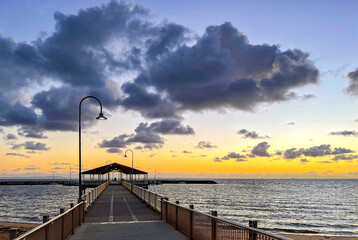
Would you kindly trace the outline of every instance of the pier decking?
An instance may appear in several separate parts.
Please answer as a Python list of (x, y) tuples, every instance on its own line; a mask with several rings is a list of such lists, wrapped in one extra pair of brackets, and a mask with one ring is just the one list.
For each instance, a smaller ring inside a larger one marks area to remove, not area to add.
[(182, 240), (189, 239), (170, 225), (160, 219), (159, 215), (149, 208), (139, 199), (121, 185), (109, 185), (106, 189), (96, 201), (96, 203), (89, 209), (85, 218), (85, 223), (82, 224), (69, 239), (71, 240), (92, 239), (99, 239), (103, 240), (108, 239), (161, 239)]

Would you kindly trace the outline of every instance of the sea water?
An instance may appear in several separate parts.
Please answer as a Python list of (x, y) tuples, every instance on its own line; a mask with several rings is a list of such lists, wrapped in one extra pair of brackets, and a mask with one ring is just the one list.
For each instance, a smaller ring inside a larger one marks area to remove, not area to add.
[[(290, 180), (215, 180), (219, 183), (214, 185), (198, 184), (178, 184), (150, 185), (149, 189), (169, 197), (170, 202), (178, 200), (184, 207), (193, 204), (196, 210), (208, 213), (212, 210), (217, 210), (219, 217), (235, 221), (242, 224), (247, 225), (249, 220), (258, 220), (258, 227), (276, 232), (315, 233), (337, 235), (358, 235), (358, 180), (304, 180), (292, 179)], [(0, 221), (36, 222), (41, 223), (43, 214), (53, 217), (59, 214), (59, 208), (69, 209), (70, 203), (76, 203), (78, 196), (78, 187), (74, 186), (50, 185), (17, 185), (13, 186), (0, 186)]]
[(174, 202), (178, 200), (182, 205), (187, 206), (192, 203), (195, 209), (207, 213), (216, 210), (219, 217), (238, 222), (247, 226), (249, 220), (258, 220), (258, 227), (276, 232), (315, 233), (337, 235), (358, 235), (358, 180), (305, 180), (291, 179), (289, 180), (215, 180), (219, 183), (215, 185), (193, 184), (189, 185), (183, 184), (154, 185), (149, 187), (150, 190), (157, 192), (168, 197), (170, 201)]
[(0, 185), (0, 221), (28, 222), (31, 223), (41, 223), (43, 215), (49, 215), (51, 218), (58, 215), (61, 208), (69, 209), (71, 203), (77, 204), (78, 194), (78, 187), (72, 186), (64, 186), (54, 184), (56, 185)]

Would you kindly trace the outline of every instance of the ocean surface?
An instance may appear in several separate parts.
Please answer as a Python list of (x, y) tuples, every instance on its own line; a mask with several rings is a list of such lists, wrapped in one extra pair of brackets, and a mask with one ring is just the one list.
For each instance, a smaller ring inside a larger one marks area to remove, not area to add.
[(168, 197), (170, 201), (178, 201), (185, 206), (193, 203), (195, 209), (209, 214), (213, 210), (217, 210), (219, 217), (235, 221), (247, 225), (249, 220), (258, 220), (258, 227), (276, 232), (315, 233), (334, 235), (358, 235), (358, 180), (301, 180), (293, 179), (291, 180), (217, 180), (218, 184), (214, 185), (187, 185), (183, 184), (161, 185), (150, 186), (149, 189), (159, 193)]
[(74, 186), (50, 185), (15, 185), (8, 186), (4, 185), (0, 185), (0, 221), (28, 222), (33, 223), (42, 223), (42, 215), (50, 215), (50, 218), (59, 215), (60, 208), (65, 208), (67, 211), (70, 207), (70, 203), (77, 204), (78, 194), (78, 187)]
[[(247, 225), (249, 220), (257, 220), (259, 227), (276, 232), (316, 233), (334, 235), (351, 235), (358, 236), (358, 180), (301, 180), (293, 179), (291, 180), (215, 180), (219, 183), (215, 185), (179, 184), (153, 185), (148, 188), (168, 197), (170, 201), (177, 201), (186, 206), (193, 203), (196, 210), (208, 213), (212, 210), (217, 210), (220, 217), (238, 222)], [(69, 209), (70, 203), (76, 203), (78, 196), (78, 187), (74, 186), (50, 185), (36, 185), (26, 186), (0, 186), (0, 221), (34, 222), (41, 223), (43, 215), (57, 216), (61, 207)]]

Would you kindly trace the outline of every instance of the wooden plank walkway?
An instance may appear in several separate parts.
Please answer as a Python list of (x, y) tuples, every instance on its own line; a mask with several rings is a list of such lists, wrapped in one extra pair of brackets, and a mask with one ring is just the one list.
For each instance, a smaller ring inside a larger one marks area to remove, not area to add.
[(147, 206), (130, 192), (121, 185), (110, 185), (101, 195), (85, 216), (85, 223), (81, 225), (69, 239), (71, 240), (90, 239), (99, 239), (103, 240), (108, 239), (149, 239), (147, 240), (154, 239), (159, 240), (163, 239), (180, 240), (184, 240), (189, 239), (170, 225), (160, 219), (160, 216)]

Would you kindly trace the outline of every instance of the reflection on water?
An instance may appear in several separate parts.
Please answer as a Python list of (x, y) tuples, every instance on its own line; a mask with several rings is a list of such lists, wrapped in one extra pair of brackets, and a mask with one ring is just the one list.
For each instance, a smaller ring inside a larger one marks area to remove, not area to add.
[(187, 205), (194, 204), (196, 209), (208, 213), (212, 210), (217, 210), (220, 217), (236, 221), (246, 225), (249, 220), (258, 220), (258, 224), (260, 228), (270, 229), (277, 232), (287, 231), (300, 232), (314, 232), (338, 235), (358, 235), (358, 210), (357, 206), (358, 188), (358, 180), (293, 180), (217, 180), (218, 184), (214, 185), (179, 184), (150, 186), (149, 189), (164, 195), (168, 196), (170, 201), (174, 201), (179, 200), (181, 204)]

